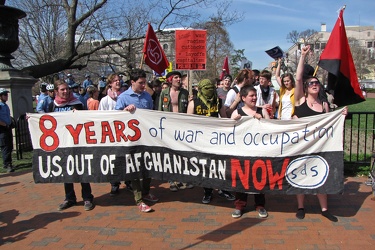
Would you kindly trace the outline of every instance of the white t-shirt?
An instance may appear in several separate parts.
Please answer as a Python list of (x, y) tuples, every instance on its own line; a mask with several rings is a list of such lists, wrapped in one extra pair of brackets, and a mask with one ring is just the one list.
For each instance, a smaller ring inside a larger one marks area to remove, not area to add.
[(115, 101), (107, 95), (108, 96), (103, 97), (100, 101), (98, 110), (115, 110), (116, 102), (117, 101)]
[[(233, 103), (236, 98), (237, 94), (235, 90), (231, 89), (230, 89), (227, 94), (225, 101), (224, 106), (229, 107)], [(237, 88), (239, 92), (240, 90), (240, 89), (237, 84), (236, 86), (235, 84), (234, 88)]]
[(291, 119), (292, 111), (292, 103), (290, 99), (290, 95), (284, 94), (281, 101), (282, 105), (281, 112), (281, 120), (289, 120)]

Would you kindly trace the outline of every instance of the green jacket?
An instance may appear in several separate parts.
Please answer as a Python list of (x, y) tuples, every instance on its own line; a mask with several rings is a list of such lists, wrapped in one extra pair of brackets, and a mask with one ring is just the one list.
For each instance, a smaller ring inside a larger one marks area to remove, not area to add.
[[(170, 95), (170, 87), (169, 87), (161, 91), (158, 110), (163, 111), (167, 111), (172, 112), (171, 98)], [(179, 92), (178, 99), (178, 112), (181, 113), (186, 113), (189, 100), (188, 101), (189, 96), (189, 92), (185, 89), (181, 87)]]

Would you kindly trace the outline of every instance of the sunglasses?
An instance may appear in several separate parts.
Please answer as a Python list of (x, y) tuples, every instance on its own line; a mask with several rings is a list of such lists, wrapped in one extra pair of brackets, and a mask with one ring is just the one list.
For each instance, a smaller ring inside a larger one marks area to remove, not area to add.
[(311, 81), (307, 83), (308, 87), (310, 87), (314, 85), (320, 85), (320, 82), (316, 80), (312, 81)]

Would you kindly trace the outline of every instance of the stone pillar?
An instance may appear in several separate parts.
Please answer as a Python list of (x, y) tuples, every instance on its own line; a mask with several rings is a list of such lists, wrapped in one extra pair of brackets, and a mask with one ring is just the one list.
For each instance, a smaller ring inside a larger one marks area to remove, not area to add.
[(8, 101), (7, 103), (10, 109), (11, 115), (13, 117), (17, 120), (19, 116), (26, 113), (26, 112), (31, 113), (33, 112), (32, 87), (37, 81), (36, 79), (20, 71), (14, 70), (10, 70), (8, 71), (0, 71), (0, 88), (4, 88), (10, 90)]
[(10, 61), (14, 57), (10, 54), (16, 51), (19, 45), (18, 32), (18, 20), (25, 17), (26, 13), (21, 10), (4, 5), (6, 0), (0, 0), (0, 88), (4, 88), (10, 91), (8, 102), (12, 116), (17, 120), (19, 116), (27, 112), (33, 112), (32, 87), (38, 80), (21, 71), (14, 68)]

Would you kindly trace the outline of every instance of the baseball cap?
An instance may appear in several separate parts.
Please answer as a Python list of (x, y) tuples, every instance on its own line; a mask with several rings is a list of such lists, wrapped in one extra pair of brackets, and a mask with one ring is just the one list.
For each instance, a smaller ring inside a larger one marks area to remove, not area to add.
[(4, 88), (0, 88), (0, 95), (6, 94), (11, 92), (9, 91), (8, 90)]

